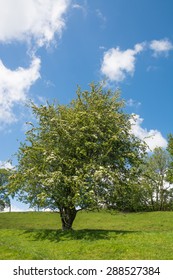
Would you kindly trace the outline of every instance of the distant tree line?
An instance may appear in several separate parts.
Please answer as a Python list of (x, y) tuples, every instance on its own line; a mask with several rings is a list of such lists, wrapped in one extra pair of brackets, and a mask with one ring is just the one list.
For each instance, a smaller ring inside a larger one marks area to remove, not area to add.
[(108, 207), (123, 211), (158, 211), (173, 210), (173, 185), (171, 185), (171, 176), (172, 170), (171, 166), (172, 162), (171, 160), (171, 156), (168, 151), (171, 144), (170, 140), (168, 150), (158, 147), (154, 149), (153, 153), (147, 155), (144, 159), (144, 161), (141, 166), (141, 172), (139, 177), (135, 180), (131, 179), (129, 184), (128, 184), (123, 188), (115, 188), (115, 196), (112, 205), (108, 206)]
[(102, 208), (113, 209), (121, 211), (144, 211), (173, 210), (173, 176), (173, 136), (169, 136), (167, 150), (157, 147), (153, 153), (148, 154), (146, 144), (131, 133), (131, 115), (125, 113), (124, 106), (125, 102), (120, 97), (119, 93), (106, 90), (99, 84), (90, 84), (90, 90), (82, 91), (78, 88), (76, 97), (69, 105), (49, 104), (38, 106), (31, 102), (30, 106), (36, 119), (36, 123), (29, 123), (30, 127), (27, 132), (25, 142), (20, 145), (18, 152), (18, 165), (10, 177), (7, 189), (1, 186), (1, 193), (6, 196), (6, 190), (12, 196), (17, 195), (20, 200), (29, 203), (33, 207), (47, 207), (60, 212), (63, 230), (70, 230), (78, 211), (85, 209), (89, 210)]

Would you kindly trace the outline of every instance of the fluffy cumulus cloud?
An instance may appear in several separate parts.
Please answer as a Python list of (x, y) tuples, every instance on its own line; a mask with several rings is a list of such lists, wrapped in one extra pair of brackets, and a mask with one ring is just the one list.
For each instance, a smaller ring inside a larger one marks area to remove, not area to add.
[(107, 77), (110, 81), (120, 82), (124, 80), (125, 79), (127, 74), (133, 76), (135, 69), (136, 55), (140, 53), (140, 52), (144, 50), (144, 45), (143, 43), (141, 44), (136, 44), (133, 49), (128, 49), (124, 51), (120, 50), (119, 46), (116, 48), (112, 48), (105, 52), (104, 55), (101, 67), (101, 73)]
[(154, 54), (154, 56), (159, 56), (157, 55), (163, 54), (168, 55), (168, 52), (172, 50), (173, 50), (173, 45), (170, 40), (166, 39), (161, 39), (163, 40), (155, 40), (151, 41), (150, 45), (150, 49), (153, 50)]
[(32, 60), (30, 67), (25, 69), (25, 68), (20, 67), (15, 70), (11, 70), (5, 67), (5, 66), (0, 59), (0, 122), (1, 126), (14, 122), (16, 119), (15, 115), (13, 113), (13, 106), (16, 104), (22, 103), (26, 100), (27, 94), (30, 88), (40, 76), (39, 69), (40, 71), (40, 63), (41, 63), (39, 58), (34, 57)]
[(9, 124), (17, 120), (13, 111), (14, 105), (21, 103), (26, 100), (30, 87), (37, 81), (40, 76), (39, 72), (41, 61), (33, 53), (40, 47), (49, 45), (54, 39), (57, 33), (60, 37), (65, 25), (65, 14), (70, 4), (70, 0), (0, 0), (0, 44), (4, 43), (23, 42), (28, 45), (28, 50), (32, 51), (30, 66), (26, 69), (19, 67), (15, 70), (8, 69), (0, 59), (0, 128), (2, 128), (4, 124)]
[(145, 141), (149, 148), (148, 150), (152, 151), (157, 147), (161, 147), (166, 148), (167, 144), (167, 142), (166, 140), (158, 130), (153, 130), (155, 129), (149, 130), (141, 127), (143, 120), (139, 115), (133, 115), (132, 119), (131, 117), (131, 122), (132, 128), (131, 130), (134, 135), (140, 139)]
[(0, 0), (0, 42), (10, 42), (14, 40), (21, 41), (29, 41), (33, 39), (38, 46), (42, 46), (48, 43), (53, 40), (55, 33), (60, 35), (65, 25), (64, 16), (70, 2), (70, 0), (7, 0)]
[[(102, 74), (111, 81), (114, 82), (121, 82), (129, 75), (133, 76), (133, 75), (135, 71), (135, 65), (137, 57), (137, 55), (143, 51), (153, 50), (153, 55), (156, 57), (162, 54), (167, 56), (170, 51), (173, 50), (173, 46), (172, 42), (168, 39), (162, 39), (160, 40), (154, 40), (150, 42), (145, 42), (136, 44), (133, 49), (130, 49), (122, 50), (118, 47), (116, 48), (112, 48), (106, 51), (103, 56), (101, 67), (101, 74)], [(150, 66), (147, 70), (151, 70)]]

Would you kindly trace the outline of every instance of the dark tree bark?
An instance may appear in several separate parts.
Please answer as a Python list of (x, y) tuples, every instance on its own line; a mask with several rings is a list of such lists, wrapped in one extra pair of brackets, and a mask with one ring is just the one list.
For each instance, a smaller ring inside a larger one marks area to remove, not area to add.
[(68, 230), (72, 230), (72, 225), (77, 213), (77, 211), (74, 206), (72, 207), (61, 207), (60, 210), (60, 214), (62, 225), (62, 229), (63, 231)]

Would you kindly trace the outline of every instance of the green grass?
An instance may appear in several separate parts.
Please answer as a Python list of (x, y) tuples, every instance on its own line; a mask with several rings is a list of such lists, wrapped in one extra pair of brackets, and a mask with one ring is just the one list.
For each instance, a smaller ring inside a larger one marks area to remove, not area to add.
[(130, 213), (126, 214), (119, 213), (113, 214), (102, 211), (100, 212), (79, 212), (73, 226), (74, 231), (66, 232), (61, 232), (61, 224), (59, 214), (55, 213), (32, 212), (28, 213), (0, 213), (0, 260), (20, 259), (41, 260), (47, 259), (50, 260), (56, 259), (63, 260), (79, 260), (88, 259), (103, 260), (114, 259), (121, 260), (138, 259), (142, 260), (147, 259), (173, 260), (173, 212)]

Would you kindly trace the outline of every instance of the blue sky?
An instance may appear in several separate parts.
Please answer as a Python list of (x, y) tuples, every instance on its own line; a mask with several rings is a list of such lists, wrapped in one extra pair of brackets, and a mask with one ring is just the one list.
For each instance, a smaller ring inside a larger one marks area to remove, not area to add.
[[(14, 166), (17, 162), (12, 155), (17, 151), (20, 141), (24, 141), (26, 128), (25, 122), (32, 120), (31, 112), (24, 106), (29, 98), (38, 104), (43, 103), (47, 100), (51, 101), (56, 98), (61, 103), (68, 103), (74, 96), (78, 84), (83, 89), (88, 89), (89, 82), (106, 79), (108, 87), (113, 90), (120, 89), (122, 98), (126, 100), (126, 112), (136, 114), (136, 121), (133, 125), (133, 133), (141, 139), (145, 139), (151, 150), (158, 146), (165, 148), (167, 144), (167, 135), (173, 132), (173, 115), (172, 111), (173, 97), (173, 33), (172, 29), (173, 23), (173, 0), (63, 0), (0, 0), (0, 136), (0, 165), (10, 166), (6, 162), (12, 158)], [(23, 208), (18, 202), (13, 201), (13, 209)]]

